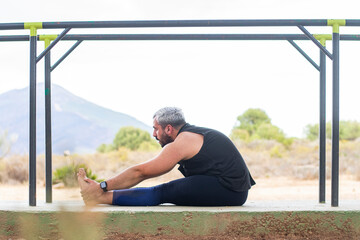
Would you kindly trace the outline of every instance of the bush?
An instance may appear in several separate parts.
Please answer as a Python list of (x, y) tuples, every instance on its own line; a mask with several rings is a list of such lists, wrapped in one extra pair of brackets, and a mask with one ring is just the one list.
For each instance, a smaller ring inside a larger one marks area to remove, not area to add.
[(12, 143), (12, 141), (11, 141), (7, 131), (2, 131), (0, 128), (0, 159), (6, 156), (10, 151)]
[(22, 162), (12, 162), (11, 164), (7, 164), (6, 168), (7, 176), (8, 179), (14, 180), (21, 183), (28, 181), (29, 177), (29, 173), (27, 165), (26, 168)]
[(98, 181), (103, 181), (99, 179), (98, 180), (96, 175), (92, 173), (92, 171), (84, 164), (71, 164), (59, 168), (54, 171), (53, 176), (53, 183), (55, 184), (59, 183), (63, 183), (65, 187), (74, 187), (78, 185), (77, 180), (77, 172), (78, 172), (80, 168), (84, 168), (87, 177), (93, 180)]
[(271, 119), (268, 116), (263, 110), (259, 109), (249, 109), (243, 113), (245, 114), (240, 115), (237, 119), (238, 121), (236, 125), (232, 130), (230, 137), (233, 141), (239, 139), (247, 142), (259, 139), (271, 140), (275, 140), (280, 143), (287, 147), (291, 145), (294, 139), (287, 138), (281, 129), (271, 123)]
[(262, 139), (269, 139), (267, 140), (273, 139), (278, 141), (279, 142), (283, 141), (285, 137), (284, 133), (277, 127), (271, 124), (267, 123), (260, 125), (254, 135), (259, 138)]
[[(339, 124), (339, 139), (342, 140), (354, 140), (360, 137), (360, 123), (356, 121), (340, 121)], [(312, 125), (310, 124), (306, 126), (304, 131), (307, 139), (312, 140), (312, 141), (318, 139), (319, 133), (319, 124), (314, 124)], [(326, 122), (326, 137), (331, 140), (332, 134), (332, 126), (330, 122)]]
[(230, 139), (234, 141), (238, 139), (242, 140), (246, 142), (249, 142), (250, 138), (249, 132), (243, 129), (233, 129), (230, 135)]
[(143, 142), (155, 142), (151, 137), (149, 133), (148, 132), (138, 128), (132, 127), (124, 127), (120, 129), (116, 135), (114, 140), (113, 141), (113, 145), (116, 150), (120, 147), (125, 147), (132, 150), (137, 150)]
[(282, 158), (283, 156), (284, 155), (280, 152), (282, 151), (279, 146), (280, 145), (278, 145), (274, 146), (274, 147), (270, 149), (270, 156), (273, 158)]
[(250, 136), (254, 134), (257, 130), (258, 127), (262, 124), (267, 123), (271, 123), (271, 120), (268, 116), (263, 110), (259, 109), (254, 109), (250, 108), (237, 118), (239, 127), (238, 125), (236, 128), (246, 130), (249, 134)]
[(104, 153), (110, 152), (115, 150), (112, 144), (102, 144), (97, 148), (97, 152)]
[(113, 144), (103, 144), (98, 147), (96, 151), (103, 153), (115, 151), (120, 148), (124, 147), (134, 151), (138, 150), (143, 151), (151, 150), (149, 151), (157, 150), (160, 148), (159, 144), (155, 140), (151, 138), (150, 134), (146, 131), (142, 130), (142, 129), (129, 126), (130, 127), (124, 127), (120, 129), (113, 140)]
[(143, 142), (140, 144), (138, 149), (136, 150), (148, 152), (154, 151), (157, 151), (159, 148), (159, 144), (157, 142), (153, 141), (149, 142)]

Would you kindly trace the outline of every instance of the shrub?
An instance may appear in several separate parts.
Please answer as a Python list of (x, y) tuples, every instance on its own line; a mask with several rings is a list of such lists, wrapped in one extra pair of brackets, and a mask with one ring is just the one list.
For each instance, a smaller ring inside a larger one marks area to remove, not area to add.
[(4, 160), (0, 158), (0, 183), (4, 181), (6, 173), (6, 165), (4, 161), (2, 161)]
[(114, 140), (113, 141), (113, 145), (116, 150), (120, 147), (125, 147), (131, 150), (138, 150), (140, 146), (143, 142), (156, 143), (151, 137), (149, 133), (148, 132), (138, 128), (132, 127), (124, 127), (120, 129), (116, 135)]
[(53, 184), (62, 183), (67, 187), (73, 187), (77, 186), (77, 172), (78, 172), (80, 168), (84, 168), (87, 177), (96, 181), (103, 181), (99, 179), (98, 180), (96, 175), (92, 173), (92, 171), (84, 164), (71, 164), (59, 168), (54, 171), (53, 176)]
[(280, 146), (278, 145), (274, 146), (270, 151), (270, 156), (274, 158), (274, 157), (278, 158), (282, 158), (283, 156), (281, 152)]
[(27, 165), (26, 168), (23, 163), (19, 162), (12, 162), (11, 164), (7, 164), (6, 169), (7, 174), (7, 178), (10, 179), (23, 183), (27, 181), (29, 177), (29, 173)]
[(249, 135), (253, 135), (257, 130), (258, 127), (262, 124), (267, 123), (271, 123), (271, 121), (267, 114), (263, 110), (259, 109), (254, 109), (250, 108), (237, 118), (238, 122), (238, 127), (235, 128), (246, 130), (249, 134)]
[(112, 144), (102, 144), (97, 148), (97, 152), (104, 153), (105, 153), (109, 152), (114, 151), (114, 148)]
[(259, 137), (261, 139), (269, 139), (267, 140), (273, 139), (279, 141), (277, 142), (282, 142), (285, 138), (285, 136), (283, 132), (277, 127), (271, 124), (267, 123), (263, 124), (261, 124), (258, 128), (255, 134), (255, 136)]
[(11, 141), (7, 131), (2, 131), (0, 128), (0, 159), (6, 156), (10, 151), (12, 143), (12, 141)]
[(150, 134), (146, 131), (142, 130), (142, 129), (129, 126), (130, 127), (124, 127), (119, 130), (114, 139), (112, 144), (103, 144), (98, 147), (96, 151), (103, 153), (115, 151), (120, 148), (123, 147), (127, 148), (133, 151), (139, 150), (142, 151), (146, 151), (150, 150), (151, 151), (158, 150), (160, 147), (158, 143), (153, 139), (151, 138)]
[(275, 140), (280, 143), (287, 147), (291, 145), (294, 139), (287, 138), (281, 129), (271, 123), (271, 119), (268, 116), (263, 110), (259, 109), (249, 109), (243, 113), (245, 114), (238, 116), (236, 126), (232, 130), (230, 137), (233, 141), (239, 139), (247, 142), (259, 139), (271, 140)]
[(141, 151), (149, 152), (153, 151), (157, 151), (159, 148), (159, 144), (154, 141), (150, 141), (152, 142), (142, 142), (139, 146), (138, 150)]
[(13, 155), (11, 156), (0, 160), (0, 182), (9, 183), (23, 183), (27, 181), (28, 181), (29, 176), (28, 163), (28, 156)]
[(234, 141), (238, 139), (242, 140), (246, 142), (249, 142), (250, 138), (249, 132), (243, 129), (233, 129), (230, 136), (230, 139)]
[[(340, 121), (339, 124), (339, 139), (342, 140), (354, 140), (360, 137), (360, 123), (356, 121)], [(304, 131), (307, 138), (307, 139), (312, 140), (318, 139), (319, 131), (319, 124), (314, 124), (312, 125), (310, 124), (305, 127)], [(326, 137), (331, 140), (332, 132), (332, 126), (330, 122), (326, 122)]]

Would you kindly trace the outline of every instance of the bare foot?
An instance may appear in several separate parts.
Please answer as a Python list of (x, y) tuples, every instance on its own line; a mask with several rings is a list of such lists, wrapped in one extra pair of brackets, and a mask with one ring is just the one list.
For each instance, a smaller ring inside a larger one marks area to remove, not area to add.
[(82, 168), (80, 168), (78, 173), (77, 174), (78, 178), (78, 182), (81, 190), (84, 190), (89, 184), (89, 183), (85, 181), (87, 179), (85, 170)]
[[(84, 169), (82, 168), (80, 168), (77, 174), (78, 180), (78, 185), (79, 183), (81, 193), (82, 193), (87, 190), (90, 184), (87, 180), (89, 179), (86, 177), (86, 173)], [(83, 195), (82, 194), (84, 202), (87, 206), (92, 206), (96, 204), (94, 201), (90, 201), (89, 199), (85, 199)]]
[[(93, 206), (100, 203), (107, 203), (111, 204), (112, 200), (112, 198), (106, 202), (104, 202), (103, 197), (104, 199), (105, 195), (98, 185), (98, 183), (86, 177), (86, 173), (84, 169), (80, 168), (78, 174), (77, 172), (78, 180), (78, 184), (79, 184), (84, 203), (88, 206)], [(94, 188), (100, 191), (100, 195), (96, 190), (94, 193)]]

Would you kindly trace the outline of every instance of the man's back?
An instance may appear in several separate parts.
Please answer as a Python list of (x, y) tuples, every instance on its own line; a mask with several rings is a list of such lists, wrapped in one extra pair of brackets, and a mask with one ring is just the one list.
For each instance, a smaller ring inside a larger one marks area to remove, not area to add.
[(180, 129), (179, 134), (186, 132), (190, 132), (200, 134), (204, 137), (203, 144), (199, 152), (195, 156), (190, 159), (180, 161), (179, 171), (181, 171), (185, 177), (196, 175), (201, 175), (216, 176), (222, 185), (231, 190), (240, 192), (241, 191), (245, 191), (251, 188), (251, 186), (255, 184), (241, 155), (235, 146), (229, 138), (220, 132), (212, 129), (204, 128), (195, 126), (188, 124), (186, 124)]

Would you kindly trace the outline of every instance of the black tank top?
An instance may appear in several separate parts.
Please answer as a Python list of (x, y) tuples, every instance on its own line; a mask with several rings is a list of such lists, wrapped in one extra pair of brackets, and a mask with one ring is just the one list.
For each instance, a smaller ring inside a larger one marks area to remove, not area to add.
[(196, 175), (201, 175), (216, 176), (221, 184), (228, 189), (239, 192), (248, 190), (256, 183), (251, 176), (243, 158), (231, 140), (221, 132), (211, 129), (199, 127), (187, 123), (180, 129), (178, 135), (182, 132), (191, 132), (203, 135), (204, 141), (200, 151), (192, 158), (187, 160), (183, 160), (179, 162), (180, 165), (178, 169), (185, 177)]

